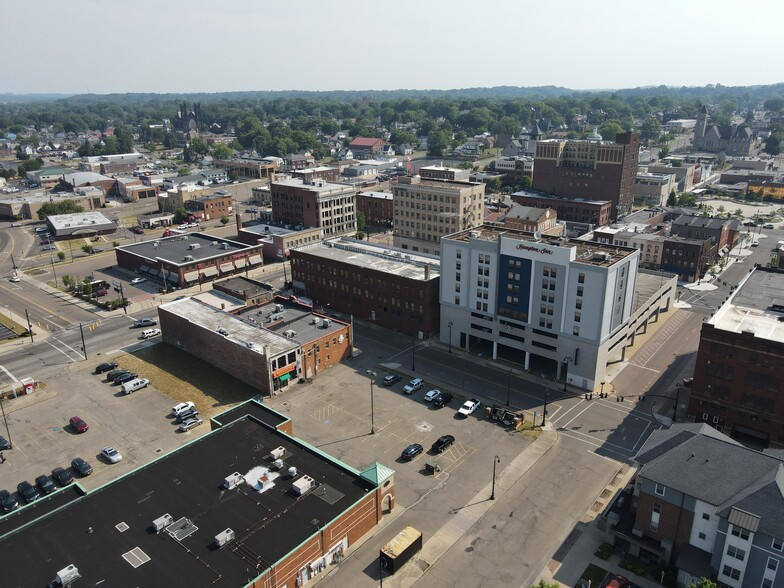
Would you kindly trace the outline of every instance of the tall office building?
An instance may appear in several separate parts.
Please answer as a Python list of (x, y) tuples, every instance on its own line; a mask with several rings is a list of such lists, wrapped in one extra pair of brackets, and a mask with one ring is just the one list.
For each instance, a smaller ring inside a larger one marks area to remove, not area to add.
[(613, 218), (619, 218), (632, 211), (640, 142), (638, 133), (629, 131), (617, 134), (614, 142), (602, 141), (600, 135), (596, 134), (585, 140), (546, 140), (537, 142), (532, 189), (565, 198), (588, 200), (605, 200), (613, 202)]
[(285, 175), (275, 177), (270, 184), (271, 201), (273, 221), (280, 224), (307, 227), (317, 227), (321, 229), (322, 237), (332, 237), (355, 234), (357, 230), (355, 189), (351, 186), (331, 183), (318, 179), (310, 181)]

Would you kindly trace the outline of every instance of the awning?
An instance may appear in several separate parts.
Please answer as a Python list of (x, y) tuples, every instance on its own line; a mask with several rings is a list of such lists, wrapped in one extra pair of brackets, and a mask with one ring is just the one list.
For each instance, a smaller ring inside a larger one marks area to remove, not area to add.
[(222, 273), (226, 273), (230, 272), (234, 270), (234, 268), (233, 264), (229, 263), (223, 263), (225, 264), (221, 264), (220, 268)]
[(260, 264), (262, 261), (261, 256), (255, 255), (253, 256), (249, 256), (249, 263), (252, 265)]
[(179, 282), (179, 278), (178, 274), (174, 273), (170, 273), (167, 278), (167, 280), (173, 283), (177, 283)]
[(209, 267), (204, 269), (200, 271), (207, 277), (212, 277), (217, 275), (218, 271), (215, 267)]
[(237, 268), (244, 268), (246, 264), (246, 262), (245, 258), (241, 258), (243, 259), (239, 259), (235, 260), (235, 261)]
[(281, 382), (289, 380), (291, 376), (291, 372), (289, 372), (282, 375), (278, 378)]
[(198, 279), (199, 272), (197, 271), (193, 271), (195, 272), (188, 272), (184, 274), (184, 278), (186, 282), (190, 282), (197, 281)]

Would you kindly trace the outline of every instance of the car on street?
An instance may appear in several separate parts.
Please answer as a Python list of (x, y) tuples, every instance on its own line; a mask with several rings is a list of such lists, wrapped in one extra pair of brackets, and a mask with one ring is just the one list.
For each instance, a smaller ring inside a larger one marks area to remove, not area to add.
[(179, 430), (183, 432), (188, 431), (193, 428), (197, 426), (202, 424), (203, 420), (197, 417), (193, 417), (182, 422), (179, 426)]
[(144, 234), (144, 229), (140, 227), (134, 227), (133, 229), (133, 233), (138, 234)]
[(22, 226), (21, 223), (16, 222), (12, 222), (11, 224), (10, 222), (10, 227), (14, 228), (16, 227), (20, 227)]
[(431, 447), (431, 451), (434, 453), (440, 453), (442, 452), (454, 443), (455, 439), (453, 435), (443, 435), (436, 440)]
[(52, 471), (52, 478), (61, 486), (65, 486), (73, 482), (73, 477), (72, 473), (68, 470), (64, 468), (60, 467), (55, 467)]
[(36, 485), (38, 488), (41, 495), (46, 495), (51, 493), (55, 491), (56, 487), (53, 480), (51, 476), (45, 475), (39, 475), (35, 480)]
[(757, 226), (755, 222), (753, 221), (745, 221), (744, 223), (743, 221), (743, 226), (750, 227), (755, 227)]
[(40, 234), (41, 233), (48, 233), (48, 228), (46, 227), (39, 227), (35, 229), (35, 232)]
[(138, 374), (132, 372), (128, 372), (114, 379), (114, 384), (123, 384), (137, 378)]
[(751, 247), (758, 247), (760, 243), (759, 240), (753, 240), (751, 243)]
[(611, 578), (606, 587), (607, 588), (628, 588), (630, 585), (630, 581), (625, 577), (621, 575), (613, 574)]
[(465, 402), (458, 411), (458, 413), (464, 416), (467, 416), (473, 413), (480, 405), (480, 401), (477, 399), (470, 399)]
[(396, 383), (401, 381), (402, 377), (400, 375), (396, 374), (390, 374), (392, 375), (387, 375), (383, 380), (383, 385), (386, 386), (390, 386)]
[(118, 366), (118, 364), (114, 362), (103, 362), (105, 363), (98, 364), (94, 370), (94, 374), (101, 374), (116, 369)]
[(404, 386), (403, 391), (407, 394), (412, 394), (422, 388), (424, 383), (421, 378), (413, 378), (409, 383)]
[(191, 401), (179, 403), (172, 407), (171, 414), (175, 417), (182, 413), (195, 408), (195, 404)]
[(451, 402), (454, 398), (451, 393), (442, 393), (432, 401), (432, 406), (435, 408), (441, 408), (445, 406)]
[(160, 329), (156, 328), (152, 328), (154, 329), (148, 329), (143, 331), (140, 336), (141, 339), (146, 339), (155, 337), (161, 334), (161, 333)]
[(135, 277), (137, 278), (133, 278), (130, 283), (133, 285), (139, 284), (147, 281), (145, 280), (147, 279), (140, 277)]
[(199, 223), (192, 222), (187, 224), (187, 228), (199, 228)]
[(108, 446), (101, 449), (101, 455), (108, 461), (113, 464), (118, 462), (122, 460), (122, 456), (119, 451), (114, 448), (110, 446)]
[(37, 488), (33, 485), (26, 481), (22, 481), (17, 486), (17, 491), (19, 495), (24, 501), (26, 503), (30, 503), (37, 499), (40, 496)]
[(773, 229), (776, 227), (771, 223), (767, 223), (763, 225), (764, 230), (765, 229)]
[(135, 321), (132, 326), (134, 328), (139, 328), (157, 325), (157, 320), (150, 318), (143, 318)]
[(12, 445), (5, 437), (1, 436), (0, 437), (0, 451), (3, 451), (12, 449)]
[(73, 430), (77, 433), (83, 433), (89, 430), (89, 426), (80, 416), (74, 416), (69, 419), (69, 423)]
[(10, 512), (14, 510), (19, 506), (18, 502), (12, 493), (7, 490), (3, 489), (0, 492), (0, 502), (4, 511), (6, 512)]
[(199, 411), (194, 408), (192, 408), (178, 415), (177, 415), (176, 419), (177, 423), (182, 423), (191, 418), (198, 417)]
[(400, 456), (401, 460), (406, 461), (410, 461), (423, 452), (423, 445), (416, 443), (410, 445), (404, 449)]
[(16, 283), (21, 281), (21, 279), (18, 275), (14, 275), (9, 278), (10, 283), (11, 282)]
[(426, 392), (424, 396), (424, 400), (427, 402), (431, 402), (441, 394), (441, 391), (437, 389), (432, 389), (427, 392)]
[(78, 457), (73, 459), (71, 463), (71, 467), (78, 473), (80, 477), (85, 477), (89, 475), (93, 472), (92, 466), (86, 461), (82, 458)]

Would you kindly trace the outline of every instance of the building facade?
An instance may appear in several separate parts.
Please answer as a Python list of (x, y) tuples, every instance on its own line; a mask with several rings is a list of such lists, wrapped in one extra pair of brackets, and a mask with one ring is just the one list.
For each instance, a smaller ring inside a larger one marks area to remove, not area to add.
[(393, 224), (394, 246), (403, 249), (435, 255), (439, 255), (441, 238), (451, 233), (481, 224), (483, 219), (485, 188), (483, 183), (460, 181), (425, 179), (418, 175), (400, 177), (397, 183), (393, 185), (393, 197), (394, 215)]
[(383, 225), (391, 224), (394, 216), (393, 195), (387, 192), (362, 191), (358, 193), (356, 198), (358, 211), (363, 214), (367, 223), (378, 225)]
[(599, 227), (607, 225), (612, 217), (612, 202), (605, 201), (574, 200), (524, 192), (518, 192), (511, 195), (513, 201), (523, 205), (538, 208), (551, 208), (555, 210), (559, 219), (568, 222), (579, 223)]
[(745, 124), (720, 125), (714, 124), (708, 124), (708, 115), (706, 107), (702, 105), (699, 111), (694, 129), (694, 135), (693, 146), (697, 150), (715, 153), (723, 152), (730, 156), (748, 156), (755, 153), (757, 144), (756, 139), (750, 127)]
[(638, 133), (632, 131), (616, 135), (615, 142), (591, 140), (550, 140), (538, 141), (536, 146), (535, 169), (532, 186), (534, 190), (570, 199), (605, 200), (612, 202), (614, 218), (622, 217), (632, 211), (640, 142)]
[(329, 183), (322, 180), (316, 180), (312, 183), (286, 176), (277, 176), (270, 184), (272, 212), (273, 221), (278, 224), (305, 227), (320, 227), (323, 237), (333, 237), (347, 234), (352, 235), (356, 233), (356, 190), (350, 186)]
[(661, 257), (661, 269), (678, 275), (679, 280), (698, 283), (707, 271), (716, 253), (716, 247), (712, 245), (710, 238), (706, 237), (701, 239), (671, 236), (666, 238)]
[(219, 219), (223, 217), (230, 217), (234, 212), (232, 196), (224, 196), (213, 194), (211, 195), (186, 201), (183, 206), (189, 214), (202, 220)]
[(634, 205), (642, 207), (662, 207), (666, 205), (670, 193), (676, 189), (675, 175), (668, 174), (637, 173), (635, 180)]

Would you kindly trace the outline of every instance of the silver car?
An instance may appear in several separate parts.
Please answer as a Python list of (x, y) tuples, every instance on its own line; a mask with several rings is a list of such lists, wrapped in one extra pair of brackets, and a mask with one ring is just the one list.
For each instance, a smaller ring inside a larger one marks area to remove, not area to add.
[(193, 428), (203, 423), (203, 419), (197, 417), (193, 417), (185, 421), (179, 426), (179, 430), (183, 432), (188, 431)]

